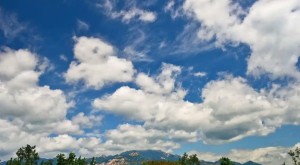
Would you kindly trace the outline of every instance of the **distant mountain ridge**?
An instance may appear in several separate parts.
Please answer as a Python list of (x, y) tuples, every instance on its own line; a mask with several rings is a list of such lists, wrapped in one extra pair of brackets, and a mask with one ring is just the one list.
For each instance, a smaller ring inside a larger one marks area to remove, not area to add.
[[(159, 150), (130, 150), (132, 151), (127, 151), (123, 152), (120, 154), (107, 156), (103, 155), (98, 157), (95, 157), (96, 159), (97, 164), (103, 164), (105, 163), (109, 165), (113, 165), (115, 163), (113, 162), (120, 163), (127, 163), (145, 161), (149, 160), (160, 161), (178, 161), (181, 157), (180, 155), (172, 154), (167, 153)], [(210, 162), (201, 160), (201, 165), (220, 165), (220, 160), (219, 160), (215, 162)], [(245, 163), (244, 164), (236, 162), (232, 162), (236, 165), (262, 165), (257, 163), (250, 161)], [(41, 158), (39, 161), (39, 165), (42, 161), (46, 161), (50, 159), (47, 159)], [(5, 162), (1, 162), (0, 165), (4, 165), (7, 163)], [(57, 161), (56, 158), (54, 158), (54, 163), (55, 165)], [(197, 155), (200, 160), (202, 158), (201, 155)], [(88, 158), (87, 161), (90, 162), (92, 158)], [(140, 164), (142, 163), (138, 163), (136, 164)]]

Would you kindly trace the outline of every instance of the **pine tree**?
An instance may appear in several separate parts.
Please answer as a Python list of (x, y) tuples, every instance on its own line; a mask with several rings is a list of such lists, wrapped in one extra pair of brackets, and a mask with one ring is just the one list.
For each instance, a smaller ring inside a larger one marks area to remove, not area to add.
[(221, 165), (233, 165), (235, 164), (231, 162), (229, 158), (223, 157), (221, 159)]
[(91, 161), (90, 165), (95, 165), (96, 163), (95, 157), (93, 157)]

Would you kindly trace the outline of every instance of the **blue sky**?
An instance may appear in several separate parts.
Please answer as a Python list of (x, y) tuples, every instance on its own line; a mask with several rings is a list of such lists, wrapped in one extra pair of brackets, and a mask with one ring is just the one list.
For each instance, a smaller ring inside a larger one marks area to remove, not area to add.
[[(96, 156), (102, 154), (114, 154), (133, 149), (158, 149), (181, 155), (185, 152), (202, 154), (204, 160), (213, 160), (222, 155), (226, 155), (237, 161), (244, 162), (250, 160), (266, 164), (272, 164), (282, 154), (298, 143), (300, 117), (299, 112), (300, 75), (298, 61), (300, 52), (299, 25), (300, 19), (299, 0), (287, 0), (283, 6), (282, 1), (254, 0), (241, 1), (237, 0), (229, 0), (211, 1), (207, 0), (133, 1), (102, 0), (80, 1), (62, 0), (58, 1), (18, 0), (0, 1), (0, 43), (2, 47), (0, 55), (0, 83), (3, 87), (0, 95), (3, 100), (0, 106), (1, 123), (0, 130), (6, 134), (5, 143), (17, 143), (11, 146), (0, 143), (0, 157), (9, 158), (15, 150), (29, 141), (37, 145), (42, 157), (53, 157), (56, 153), (73, 151), (84, 156)], [(248, 159), (234, 153), (233, 149), (250, 154)], [(7, 135), (18, 135), (23, 136), (23, 140)], [(262, 160), (268, 153), (274, 157)]]

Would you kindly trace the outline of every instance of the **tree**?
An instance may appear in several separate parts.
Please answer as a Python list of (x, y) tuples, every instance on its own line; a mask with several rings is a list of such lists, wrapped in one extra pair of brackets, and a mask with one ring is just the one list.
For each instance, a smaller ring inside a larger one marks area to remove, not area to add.
[(93, 157), (91, 161), (90, 165), (95, 165), (96, 163), (95, 157)]
[(51, 159), (52, 160), (48, 160), (48, 161), (43, 164), (45, 165), (53, 165), (53, 160)]
[(294, 165), (300, 165), (300, 149), (298, 147), (294, 150), (296, 151), (294, 153), (291, 149), (290, 152), (288, 154), (291, 156), (294, 163)]
[(65, 165), (66, 163), (65, 155), (63, 154), (59, 154), (56, 156), (57, 160), (57, 165)]
[(26, 165), (38, 165), (39, 156), (35, 149), (36, 146), (31, 146), (27, 144), (27, 146), (25, 147), (20, 148), (17, 152), (16, 154), (18, 157), (20, 163)]
[(185, 152), (179, 161), (181, 165), (187, 165), (187, 163), (188, 155), (185, 153), (187, 152)]
[(195, 153), (194, 155), (190, 155), (187, 161), (187, 164), (190, 165), (200, 165), (200, 161)]
[(71, 152), (69, 155), (68, 159), (67, 160), (67, 164), (70, 165), (75, 165), (75, 161), (76, 157), (75, 153)]
[(21, 163), (19, 159), (17, 158), (13, 158), (15, 159), (11, 158), (10, 160), (6, 162), (6, 165), (21, 165)]
[(231, 162), (229, 158), (223, 157), (219, 160), (221, 160), (221, 165), (233, 165), (235, 164)]
[(179, 158), (179, 163), (182, 165), (200, 165), (200, 162), (196, 154), (188, 156), (188, 154), (184, 153), (182, 157), (181, 158), (180, 160)]

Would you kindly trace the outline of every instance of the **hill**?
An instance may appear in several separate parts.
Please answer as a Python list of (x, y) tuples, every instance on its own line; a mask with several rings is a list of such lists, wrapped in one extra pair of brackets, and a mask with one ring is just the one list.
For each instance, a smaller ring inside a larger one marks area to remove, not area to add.
[[(97, 164), (103, 164), (105, 163), (109, 165), (113, 165), (115, 163), (128, 163), (145, 161), (149, 160), (160, 161), (160, 160), (165, 161), (177, 161), (179, 160), (181, 156), (179, 155), (171, 154), (158, 150), (134, 150), (130, 151), (127, 151), (120, 154), (108, 156), (104, 155), (97, 157), (96, 156), (96, 160)], [(201, 165), (220, 165), (220, 161), (212, 162), (205, 161), (201, 160)], [(257, 163), (250, 161), (243, 164), (236, 162), (232, 162), (236, 165), (262, 165)], [(40, 158), (39, 163), (43, 160), (44, 161), (46, 161), (50, 159), (48, 159)], [(6, 162), (1, 162), (0, 165), (5, 165)], [(87, 161), (90, 162), (92, 158), (88, 158)], [(54, 164), (56, 164), (56, 158), (54, 158)], [(204, 159), (199, 154), (198, 157)], [(138, 164), (142, 164), (140, 163), (135, 163)], [(136, 164), (131, 164), (134, 165)]]

